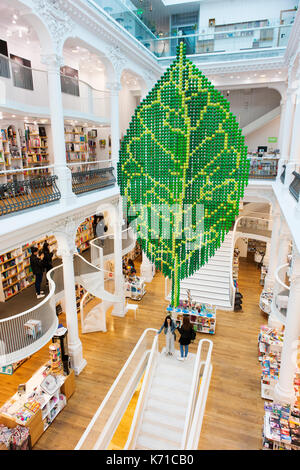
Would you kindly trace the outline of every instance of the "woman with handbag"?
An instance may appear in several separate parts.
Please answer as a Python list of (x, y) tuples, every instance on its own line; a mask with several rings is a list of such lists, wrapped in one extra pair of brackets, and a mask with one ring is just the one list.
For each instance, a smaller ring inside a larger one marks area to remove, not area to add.
[(164, 329), (164, 333), (166, 338), (166, 355), (173, 355), (175, 351), (174, 342), (176, 337), (175, 336), (176, 325), (170, 315), (166, 316), (166, 317), (164, 322), (160, 329), (157, 332), (157, 334), (160, 334)]
[(180, 351), (181, 355), (176, 358), (181, 361), (187, 360), (189, 345), (196, 337), (196, 334), (191, 323), (190, 324), (190, 319), (188, 315), (184, 315), (183, 318), (182, 326), (177, 328), (180, 334), (181, 335), (179, 340), (180, 346)]

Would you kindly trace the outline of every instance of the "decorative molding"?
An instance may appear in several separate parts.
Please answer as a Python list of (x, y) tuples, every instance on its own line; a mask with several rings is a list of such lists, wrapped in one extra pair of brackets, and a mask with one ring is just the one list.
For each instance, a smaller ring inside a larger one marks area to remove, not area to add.
[(63, 45), (65, 40), (67, 36), (70, 36), (75, 27), (74, 23), (66, 12), (60, 8), (59, 0), (32, 0), (34, 7), (33, 13), (37, 13), (44, 22), (47, 27), (52, 39), (54, 47), (55, 52), (59, 57), (62, 53)]
[(46, 65), (48, 71), (56, 71), (60, 72), (60, 67), (64, 64), (64, 60), (63, 57), (56, 54), (44, 54), (46, 55), (41, 55), (41, 63), (45, 65)]

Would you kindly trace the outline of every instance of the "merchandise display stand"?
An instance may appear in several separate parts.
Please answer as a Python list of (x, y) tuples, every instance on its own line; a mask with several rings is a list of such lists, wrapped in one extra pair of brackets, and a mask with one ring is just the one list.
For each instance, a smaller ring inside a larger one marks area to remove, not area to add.
[(277, 329), (266, 326), (262, 326), (258, 338), (259, 360), (262, 364), (261, 385), (261, 398), (272, 400), (273, 399), (274, 389), (279, 377), (280, 364), (284, 333)]
[(126, 298), (130, 298), (134, 300), (141, 300), (142, 298), (145, 294), (146, 293), (145, 284), (144, 280), (140, 277), (134, 276), (134, 277), (126, 279), (124, 285), (125, 292), (125, 296)]
[(183, 315), (189, 315), (191, 324), (192, 324), (195, 331), (202, 333), (215, 334), (216, 322), (216, 307), (211, 305), (205, 304), (197, 304), (193, 305), (193, 301), (191, 307), (188, 307), (187, 301), (180, 301), (181, 306), (174, 309), (170, 306), (167, 308), (167, 312), (172, 315), (172, 317), (179, 327), (181, 326), (183, 317)]
[(271, 311), (271, 307), (273, 296), (273, 291), (270, 289), (266, 290), (263, 290), (260, 296), (259, 306), (262, 311), (263, 312), (269, 315)]
[(263, 430), (263, 450), (300, 450), (300, 414), (299, 410), (290, 407), (290, 405), (286, 405), (274, 403), (270, 404), (265, 401), (265, 412)]
[(51, 368), (47, 362), (31, 378), (25, 385), (25, 393), (21, 394), (18, 392), (0, 408), (0, 423), (10, 428), (20, 425), (27, 427), (30, 433), (32, 446), (34, 445), (43, 433), (53, 421), (66, 404), (68, 399), (73, 393), (75, 389), (75, 385), (74, 370), (71, 371), (69, 375), (57, 374), (56, 377), (57, 388), (51, 392), (47, 393), (42, 385), (46, 377), (50, 376)]

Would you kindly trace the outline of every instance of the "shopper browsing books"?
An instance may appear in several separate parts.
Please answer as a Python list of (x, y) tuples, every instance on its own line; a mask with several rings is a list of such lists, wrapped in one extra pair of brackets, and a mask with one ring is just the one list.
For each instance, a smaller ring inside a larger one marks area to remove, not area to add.
[(43, 262), (46, 273), (53, 268), (52, 260), (54, 253), (50, 252), (48, 242), (45, 242), (43, 245), (42, 252), (44, 255)]
[(160, 329), (156, 333), (159, 334), (164, 330), (164, 332), (166, 340), (166, 355), (173, 355), (175, 350), (174, 344), (176, 324), (175, 323), (172, 319), (170, 315), (166, 316), (166, 317), (164, 322)]
[(188, 315), (184, 315), (183, 318), (183, 322), (181, 327), (177, 327), (180, 334), (181, 335), (179, 340), (180, 348), (180, 357), (177, 357), (178, 360), (183, 361), (187, 359), (189, 346), (189, 345), (193, 339), (194, 340), (196, 336), (196, 334), (190, 322), (190, 319)]
[(36, 294), (37, 298), (41, 298), (45, 295), (43, 291), (40, 290), (43, 276), (44, 267), (43, 258), (44, 260), (44, 255), (42, 252), (39, 258), (38, 253), (38, 248), (33, 246), (31, 249), (30, 264), (32, 271), (32, 272), (35, 276), (35, 286)]

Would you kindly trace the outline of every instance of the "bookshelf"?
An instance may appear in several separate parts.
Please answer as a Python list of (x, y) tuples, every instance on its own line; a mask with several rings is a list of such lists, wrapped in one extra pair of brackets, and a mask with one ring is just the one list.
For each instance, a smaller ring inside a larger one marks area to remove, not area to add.
[[(51, 252), (56, 246), (56, 241), (54, 236), (48, 237), (46, 236), (40, 240), (25, 244), (15, 249), (0, 255), (0, 301), (4, 302), (13, 297), (26, 288), (34, 284), (34, 277), (30, 265), (30, 257), (31, 253), (30, 248), (34, 245), (41, 249), (44, 242), (47, 240), (50, 246)], [(55, 254), (53, 259), (56, 259)]]
[[(10, 124), (1, 127), (0, 148), (0, 171), (8, 171), (8, 173), (0, 175), (0, 183), (2, 184), (19, 181), (23, 181), (24, 179), (38, 177), (49, 173), (49, 169), (42, 168), (31, 171), (26, 171), (33, 167), (48, 166), (51, 162), (50, 153), (48, 142), (48, 137), (46, 131), (46, 126), (42, 126), (37, 124), (19, 123), (15, 125)], [(13, 170), (24, 170), (17, 173)]]
[[(31, 247), (34, 245), (40, 250), (41, 250), (45, 241), (49, 242), (49, 247), (50, 251), (57, 251), (57, 242), (54, 236), (47, 236), (47, 235), (39, 240), (35, 240), (29, 243), (23, 244), (22, 246), (0, 255), (0, 302), (4, 302), (15, 296), (26, 288), (34, 284), (35, 279), (30, 266)], [(76, 244), (78, 252), (80, 253), (89, 248), (89, 241), (94, 238), (93, 236), (92, 217), (89, 217), (79, 226), (76, 237)], [(55, 255), (54, 253), (53, 260), (57, 259), (56, 253)]]
[(92, 222), (93, 218), (89, 216), (83, 223), (82, 222), (78, 228), (76, 236), (76, 244), (78, 252), (81, 253), (87, 249), (88, 249), (90, 245), (88, 242), (94, 238)]

